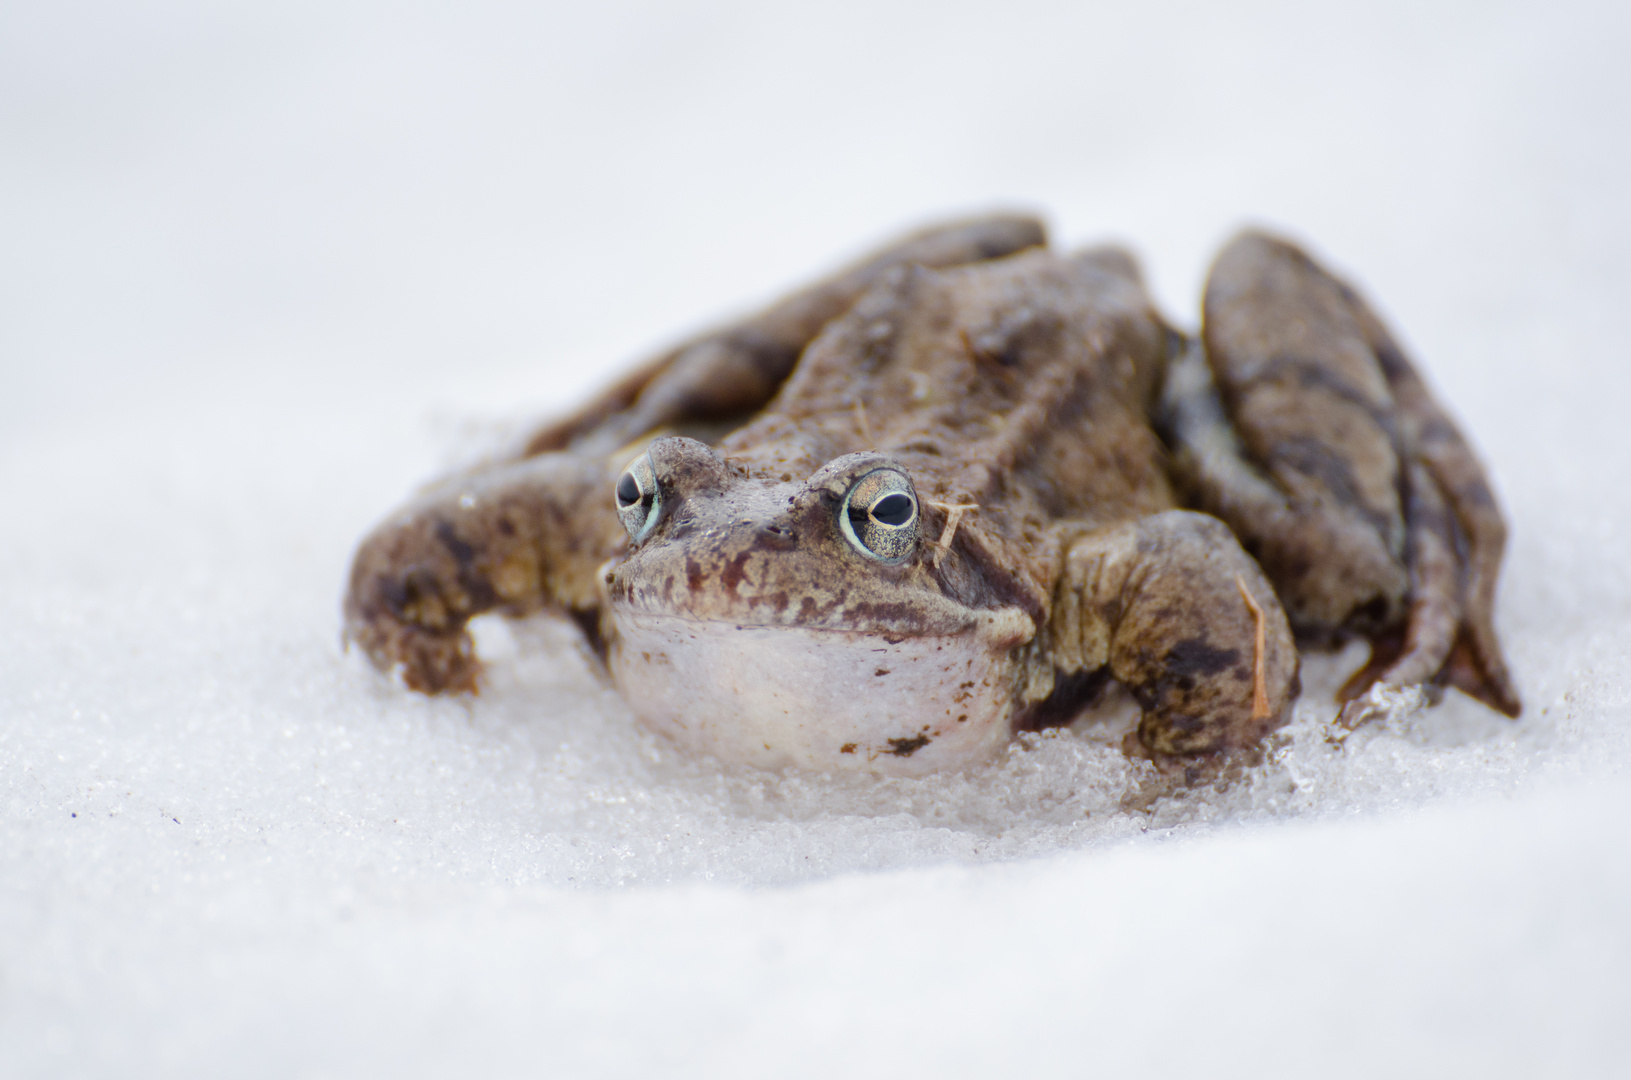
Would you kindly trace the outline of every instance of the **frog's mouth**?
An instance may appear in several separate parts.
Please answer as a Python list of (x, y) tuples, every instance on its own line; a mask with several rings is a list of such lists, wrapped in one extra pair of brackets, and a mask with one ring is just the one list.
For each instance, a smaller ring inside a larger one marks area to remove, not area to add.
[(608, 659), (624, 697), (645, 723), (685, 746), (726, 760), (773, 768), (792, 766), (823, 771), (852, 769), (898, 775), (918, 775), (986, 760), (1008, 741), (1022, 671), (1014, 648), (1030, 638), (1030, 620), (1016, 609), (1004, 609), (963, 634), (903, 637), (861, 631), (746, 625), (624, 610), (614, 611), (616, 633)]

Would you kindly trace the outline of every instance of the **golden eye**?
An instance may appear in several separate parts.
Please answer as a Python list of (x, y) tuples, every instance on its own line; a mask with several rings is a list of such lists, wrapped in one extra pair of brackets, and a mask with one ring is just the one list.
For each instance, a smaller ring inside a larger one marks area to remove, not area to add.
[(894, 467), (882, 467), (860, 477), (851, 487), (839, 512), (840, 529), (855, 548), (866, 557), (887, 563), (899, 563), (908, 558), (915, 549), (918, 537), (918, 504), (910, 479)]
[(614, 497), (621, 522), (633, 542), (638, 542), (646, 537), (654, 527), (659, 517), (661, 506), (661, 495), (648, 452), (640, 456), (622, 473), (615, 488)]

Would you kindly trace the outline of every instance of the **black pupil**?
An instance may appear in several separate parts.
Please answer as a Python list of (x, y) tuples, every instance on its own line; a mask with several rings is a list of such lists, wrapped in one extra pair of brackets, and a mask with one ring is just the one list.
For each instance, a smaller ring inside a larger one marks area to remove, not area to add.
[(895, 493), (886, 496), (873, 505), (870, 512), (876, 520), (886, 525), (895, 526), (904, 525), (912, 516), (912, 501), (904, 494)]
[(616, 497), (620, 506), (625, 508), (630, 507), (640, 501), (641, 495), (639, 487), (631, 473), (625, 472), (620, 479), (616, 488)]

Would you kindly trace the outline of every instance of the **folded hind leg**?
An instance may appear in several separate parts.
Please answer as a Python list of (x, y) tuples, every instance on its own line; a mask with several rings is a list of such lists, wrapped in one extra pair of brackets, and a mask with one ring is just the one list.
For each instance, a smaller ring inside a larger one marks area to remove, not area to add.
[[(1492, 630), (1493, 591), (1505, 530), (1478, 462), (1373, 313), (1357, 295), (1289, 244), (1254, 232), (1234, 240), (1218, 258), (1207, 285), (1203, 337), (1172, 362), (1161, 421), (1174, 451), (1175, 470), (1194, 504), (1224, 519), (1262, 564), (1300, 634), (1331, 639), (1357, 633), (1373, 641), (1373, 661), (1347, 689), (1355, 697), (1377, 681), (1393, 686), (1453, 684), (1510, 716), (1520, 709)], [(1349, 723), (1362, 718), (1357, 706), (1343, 713)]]
[(1509, 716), (1517, 717), (1522, 704), (1512, 683), (1494, 628), (1495, 591), (1506, 540), (1506, 526), (1482, 467), (1455, 424), (1442, 410), (1384, 324), (1356, 293), (1343, 288), (1384, 373), (1403, 419), (1404, 434), (1414, 451), (1414, 467), (1426, 474), (1410, 487), (1427, 498), (1424, 516), (1436, 537), (1428, 543), (1451, 550), (1444, 558), (1458, 562), (1462, 616), (1452, 649), (1437, 681), (1455, 687)]

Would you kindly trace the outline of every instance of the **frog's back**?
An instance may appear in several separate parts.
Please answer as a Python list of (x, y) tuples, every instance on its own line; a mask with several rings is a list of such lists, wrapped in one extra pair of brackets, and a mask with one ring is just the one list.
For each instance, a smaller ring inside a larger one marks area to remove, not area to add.
[(723, 441), (722, 449), (754, 470), (776, 477), (807, 475), (839, 454), (876, 449), (902, 462), (932, 501), (981, 507), (973, 529), (1023, 543), (1063, 520), (1090, 526), (1142, 516), (1175, 506), (1160, 443), (1148, 425), (1149, 410), (1159, 387), (1169, 333), (1151, 306), (1132, 260), (1117, 249), (1098, 249), (1068, 259), (1040, 250), (945, 271), (905, 266), (892, 273), (812, 342), (781, 392), (758, 418)]

